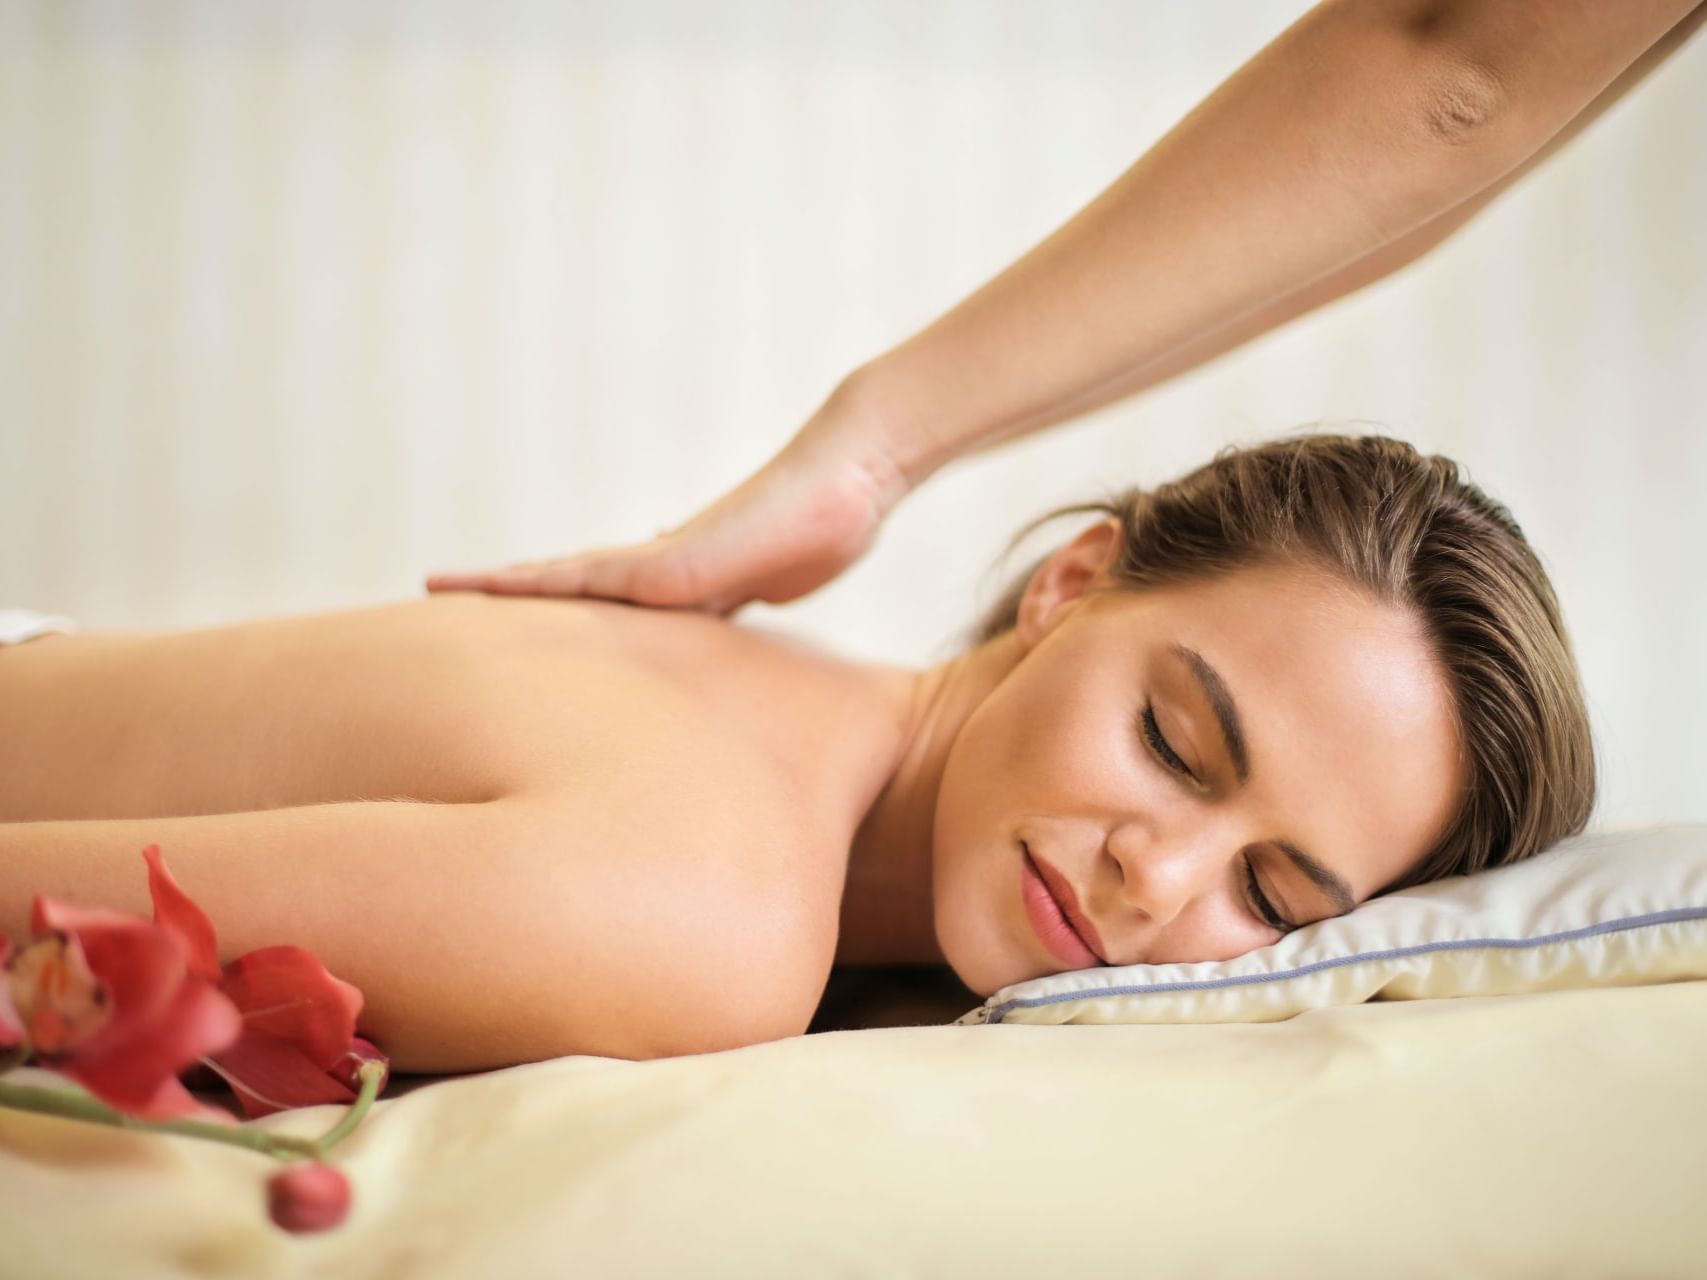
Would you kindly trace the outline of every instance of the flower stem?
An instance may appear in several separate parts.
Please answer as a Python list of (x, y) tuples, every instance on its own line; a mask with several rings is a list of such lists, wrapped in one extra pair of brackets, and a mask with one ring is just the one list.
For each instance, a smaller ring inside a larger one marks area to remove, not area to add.
[(361, 1088), (358, 1095), (338, 1124), (317, 1140), (316, 1144), (321, 1155), (352, 1132), (365, 1116), (376, 1097), (387, 1070), (385, 1063), (369, 1060), (361, 1063), (357, 1070)]
[(179, 1134), (246, 1147), (283, 1159), (317, 1155), (320, 1149), (315, 1141), (186, 1119), (150, 1121), (113, 1109), (82, 1090), (11, 1084), (0, 1080), (0, 1105), (128, 1129)]
[(329, 1148), (344, 1138), (360, 1123), (377, 1095), (385, 1065), (371, 1061), (359, 1067), (360, 1093), (337, 1125), (318, 1139), (305, 1139), (258, 1130), (185, 1119), (150, 1121), (113, 1109), (79, 1088), (56, 1088), (0, 1082), (0, 1106), (53, 1115), (127, 1129), (190, 1136), (252, 1149), (282, 1160), (323, 1157)]

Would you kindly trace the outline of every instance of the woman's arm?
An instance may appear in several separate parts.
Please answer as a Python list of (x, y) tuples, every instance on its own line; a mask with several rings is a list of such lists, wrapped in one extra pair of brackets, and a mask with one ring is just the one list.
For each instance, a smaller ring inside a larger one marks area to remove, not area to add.
[[(157, 843), (175, 880), (211, 919), (222, 964), (247, 951), (270, 945), (300, 945), (365, 996), (358, 1025), (402, 1073), (471, 1071), (572, 1054), (641, 1059), (717, 1051), (799, 1034), (811, 1008), (766, 997), (794, 971), (794, 935), (767, 919), (768, 931), (749, 928), (736, 854), (723, 859), (710, 818), (694, 813), (698, 844), (667, 840), (667, 822), (654, 817), (647, 828), (664, 842), (692, 849), (706, 880), (690, 884), (686, 860), (675, 861), (669, 880), (611, 852), (620, 847), (591, 808), (533, 791), (483, 803), (364, 801), (185, 817), (0, 823), (0, 928), (20, 947), (29, 939), (30, 901), (38, 894), (153, 918), (142, 848)], [(732, 929), (752, 935), (746, 946), (730, 945)]]
[(863, 405), (862, 422), (880, 422), (885, 451), (911, 488), (961, 454), (1024, 435), (1154, 384), (1413, 260), (1443, 238), (1620, 96), (1701, 23), (1695, 0), (1604, 0), (1566, 5), (1517, 0), (1452, 3), (1329, 0), (1313, 9), (1245, 65), (1084, 210), (1012, 266), (920, 333), (851, 374), (845, 397)]

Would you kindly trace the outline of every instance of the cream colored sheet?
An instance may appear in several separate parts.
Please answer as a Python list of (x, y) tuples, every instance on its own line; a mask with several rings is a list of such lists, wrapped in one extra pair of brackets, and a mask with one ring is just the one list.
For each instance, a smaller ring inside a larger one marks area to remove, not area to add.
[[(1641, 987), (1351, 1005), (1266, 1024), (920, 1027), (830, 1032), (715, 1055), (637, 1063), (581, 1056), (441, 1081), (380, 1103), (339, 1155), (355, 1182), (356, 1204), (344, 1228), (320, 1237), (286, 1237), (266, 1223), (260, 1189), (270, 1162), (235, 1148), (0, 1111), (0, 1268), (9, 1277), (489, 1277), (1154, 1276), (1701, 1277), (1707, 1268), (1707, 981)], [(251, 1122), (296, 1134), (320, 1133), (337, 1112), (327, 1106)]]

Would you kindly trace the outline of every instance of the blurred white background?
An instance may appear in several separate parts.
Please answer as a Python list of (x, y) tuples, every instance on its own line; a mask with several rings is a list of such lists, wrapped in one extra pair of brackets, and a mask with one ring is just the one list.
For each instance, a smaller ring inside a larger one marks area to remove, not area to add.
[[(418, 596), (428, 570), (486, 567), (648, 537), (683, 520), (767, 460), (848, 371), (917, 330), (1058, 225), (1307, 7), (1301, 0), (1188, 5), (1130, 0), (858, 0), (602, 0), (584, 3), (0, 3), (0, 603), (71, 614), (88, 627), (178, 628)], [(1006, 576), (989, 572), (1001, 544), (1035, 513), (1115, 484), (1161, 482), (1206, 461), (1217, 448), (1312, 426), (1385, 431), (1454, 458), (1514, 512), (1554, 577), (1584, 670), (1603, 766), (1598, 823), (1707, 818), (1707, 535), (1700, 509), (1707, 482), (1707, 37), (1698, 37), (1560, 155), (1416, 266), (1144, 396), (946, 469), (901, 507), (866, 560), (806, 601), (741, 613), (858, 657), (923, 664), (941, 659)], [(1021, 546), (1009, 572), (1076, 531), (1062, 520)]]

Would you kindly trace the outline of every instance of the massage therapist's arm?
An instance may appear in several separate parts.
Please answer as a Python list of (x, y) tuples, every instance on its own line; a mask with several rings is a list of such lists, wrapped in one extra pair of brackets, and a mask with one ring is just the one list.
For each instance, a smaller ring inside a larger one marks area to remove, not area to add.
[(1694, 0), (1440, 0), (1326, 0), (1281, 34), (1064, 226), (936, 322), (850, 376), (854, 396), (874, 405), (891, 459), (913, 487), (959, 455), (1041, 429), (1153, 384), (1409, 261), (1455, 229), (1503, 186), (1578, 129), (1637, 80), (1701, 22)]
[(1083, 413), (1158, 385), (1289, 321), (1408, 266), (1449, 237), (1506, 190), (1561, 149), (1661, 64), (1707, 20), (1707, 3), (1699, 5), (1640, 56), (1528, 159), (1492, 184), (1389, 243), (1271, 303), (1173, 348), (1164, 356), (1147, 362), (1058, 414), (1059, 418)]
[(1679, 47), (1707, 16), (1696, 0), (1328, 0), (1307, 13), (1222, 85), (1095, 200), (1029, 253), (921, 332), (851, 372), (773, 459), (698, 515), (648, 542), (483, 572), (434, 575), (428, 587), (548, 595), (589, 595), (728, 613), (748, 600), (789, 601), (836, 577), (870, 548), (885, 517), (910, 491), (958, 456), (1025, 435), (1152, 387), (1415, 261), (1580, 132)]

